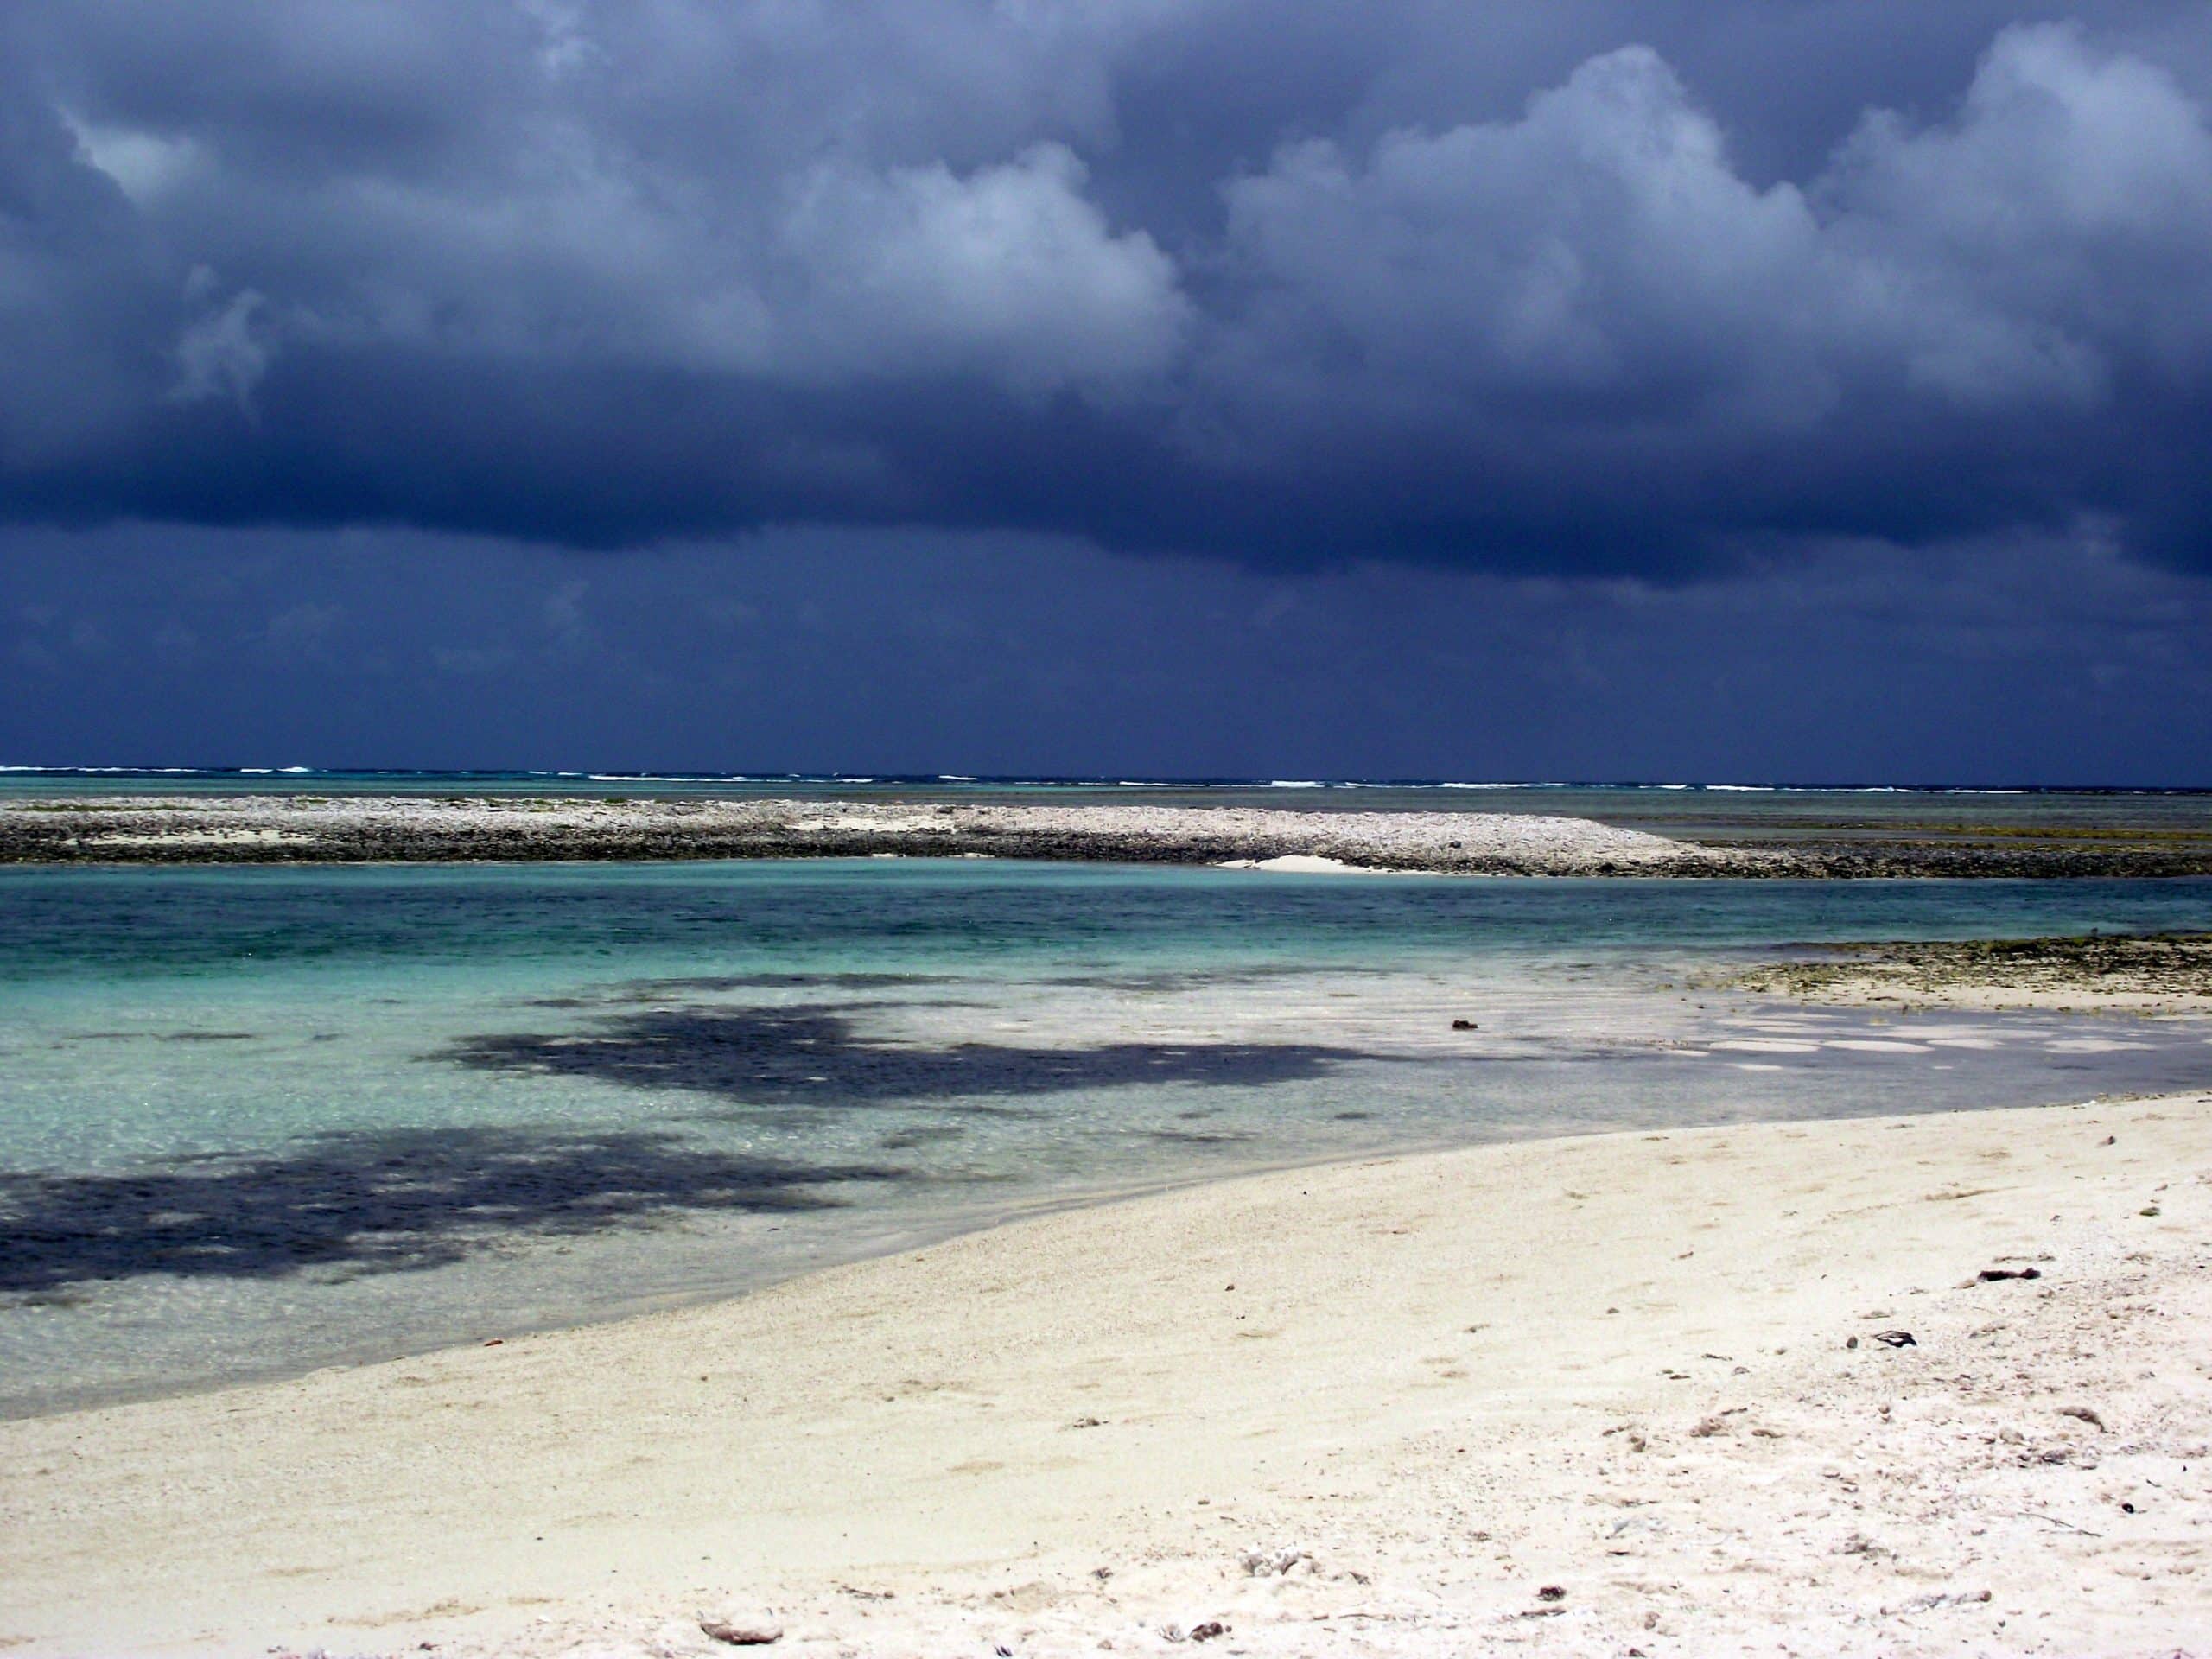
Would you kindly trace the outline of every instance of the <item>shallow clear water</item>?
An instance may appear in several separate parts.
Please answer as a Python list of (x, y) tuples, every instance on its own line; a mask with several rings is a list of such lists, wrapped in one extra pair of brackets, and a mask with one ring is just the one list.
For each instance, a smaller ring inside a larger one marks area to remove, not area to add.
[(1680, 988), (1697, 969), (1793, 942), (2212, 926), (2212, 882), (1730, 882), (1471, 880), (954, 861), (855, 861), (770, 864), (0, 871), (0, 1412), (197, 1385), (715, 1295), (1038, 1206), (1239, 1168), (1386, 1148), (1619, 1126), (2012, 1104), (2212, 1083), (2212, 1022), (2054, 1016), (1896, 1016), (1789, 1007)]

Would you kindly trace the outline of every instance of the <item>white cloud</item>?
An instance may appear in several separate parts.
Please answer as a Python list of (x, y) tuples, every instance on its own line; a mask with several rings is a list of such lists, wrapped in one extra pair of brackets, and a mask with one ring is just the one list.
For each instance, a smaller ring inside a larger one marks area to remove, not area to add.
[(1107, 388), (1158, 374), (1172, 364), (1192, 316), (1173, 263), (1141, 230), (1117, 235), (1084, 193), (1085, 167), (1065, 145), (1044, 143), (1007, 162), (959, 175), (941, 163), (875, 173), (838, 162), (818, 167), (804, 179), (779, 232), (777, 251), (796, 277), (798, 290), (781, 320), (780, 369), (798, 378), (836, 380), (868, 375), (981, 372), (1019, 391), (1039, 392), (1070, 384)]
[(378, 342), (537, 360), (638, 364), (738, 375), (817, 389), (920, 376), (974, 376), (1023, 395), (1071, 387), (1108, 396), (1153, 379), (1172, 366), (1194, 318), (1173, 262), (1143, 230), (1117, 232), (1085, 194), (1086, 167), (1066, 146), (1048, 143), (962, 174), (944, 164), (874, 168), (849, 158), (820, 162), (749, 199), (716, 204), (691, 191), (641, 182), (632, 162), (578, 130), (543, 138), (527, 178), (495, 203), (477, 204), (387, 181), (351, 181), (314, 204), (315, 242), (353, 252), (350, 281), (287, 313), (286, 326), (321, 340), (366, 346)]
[[(1789, 316), (1819, 233), (1802, 197), (1788, 183), (1757, 190), (1730, 168), (1720, 135), (1655, 52), (1634, 46), (1589, 60), (1560, 87), (1535, 96), (1518, 121), (1386, 134), (1361, 162), (1325, 140), (1284, 149), (1267, 172), (1228, 186), (1230, 241), (1262, 287), (1262, 317), (1287, 337), (1348, 345), (1361, 367), (1439, 385), (1508, 395), (1637, 388), (1685, 392), (1752, 372), (1755, 352), (1775, 346), (1773, 321)], [(1745, 316), (1761, 320), (1757, 341), (1745, 336)]]
[(2013, 28), (1997, 37), (1955, 120), (1916, 130), (1892, 112), (1870, 113), (1839, 155), (1821, 188), (1834, 218), (1829, 239), (1866, 291), (1879, 289), (1904, 315), (1892, 319), (1911, 380), (1969, 403), (2037, 394), (2084, 402), (2100, 395), (2116, 358), (2141, 365), (2186, 353), (2200, 367), (2212, 337), (2212, 297), (2202, 278), (2212, 252), (2212, 136), (2204, 112), (2164, 70), (2126, 55), (2101, 54), (2071, 27)]
[(1257, 288), (1230, 362), (1239, 377), (1260, 363), (1291, 364), (1378, 400), (1439, 395), (1503, 412), (1541, 397), (1606, 392), (1616, 413), (1675, 423), (1717, 412), (1770, 423), (1815, 417), (1853, 385), (1886, 385), (1970, 407), (2024, 398), (2084, 405), (2105, 395), (2112, 358), (2201, 351), (2212, 334), (2212, 137), (2203, 113), (2162, 70), (2124, 56), (2099, 54), (2070, 28), (2012, 29), (1996, 39), (1955, 119), (1917, 128), (1894, 113), (1871, 113), (1818, 181), (1754, 187), (1732, 167), (1719, 131), (1656, 53), (1630, 47), (1591, 60), (1511, 121), (1384, 135), (1363, 158), (1320, 139), (1282, 149), (1266, 171), (1227, 186), (1231, 243)]
[(105, 126), (65, 114), (65, 118), (88, 162), (114, 181), (133, 203), (143, 207), (151, 204), (205, 161), (200, 147), (192, 139), (122, 127)]
[(257, 417), (251, 394), (272, 360), (273, 348), (259, 325), (266, 302), (257, 291), (244, 289), (220, 308), (208, 312), (186, 327), (174, 348), (179, 374), (170, 393), (173, 402), (191, 403), (223, 396), (230, 397), (250, 418)]

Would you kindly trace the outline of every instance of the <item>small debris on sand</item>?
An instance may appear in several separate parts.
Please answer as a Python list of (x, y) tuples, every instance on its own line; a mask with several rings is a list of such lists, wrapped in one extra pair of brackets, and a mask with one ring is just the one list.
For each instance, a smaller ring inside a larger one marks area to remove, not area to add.
[(757, 1611), (723, 1611), (702, 1613), (697, 1621), (700, 1630), (713, 1641), (731, 1646), (766, 1646), (781, 1642), (785, 1632), (779, 1622)]

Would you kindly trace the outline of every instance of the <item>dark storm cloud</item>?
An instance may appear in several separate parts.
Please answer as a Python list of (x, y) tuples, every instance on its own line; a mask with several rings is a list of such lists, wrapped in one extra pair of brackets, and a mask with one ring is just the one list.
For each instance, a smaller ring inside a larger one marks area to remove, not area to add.
[(2094, 533), (2169, 562), (2206, 563), (2212, 499), (2199, 459), (2212, 429), (2212, 83), (2200, 8), (2112, 3), (2043, 22), (1978, 0), (1880, 11), (1808, 1), (1527, 8), (1141, 0), (1138, 3), (594, 4), (580, 0), (283, 6), (79, 0), (15, 7), (0, 33), (0, 510), (16, 519), (408, 524), (601, 546), (793, 522), (1022, 528), (1290, 566), (1369, 556), (1554, 570), (1668, 572), (1810, 537), (1929, 543), (2028, 525)]
[(2125, 560), (2102, 537), (1986, 537), (1910, 550), (1862, 543), (1804, 543), (1694, 583), (1534, 577), (1379, 563), (1297, 576), (1214, 560), (1119, 558), (1064, 537), (794, 529), (611, 557), (442, 533), (116, 527), (13, 531), (0, 563), (0, 763), (511, 766), (591, 770), (1096, 774), (1124, 779), (1208, 776), (2212, 785), (2212, 579)]

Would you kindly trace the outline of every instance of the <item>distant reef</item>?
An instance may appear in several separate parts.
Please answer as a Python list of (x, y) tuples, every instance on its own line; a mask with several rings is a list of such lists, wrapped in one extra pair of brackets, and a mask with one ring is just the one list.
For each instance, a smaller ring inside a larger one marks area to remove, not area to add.
[(1466, 874), (1625, 875), (1675, 877), (2170, 876), (2212, 874), (2212, 846), (2191, 836), (1959, 835), (1752, 844), (1675, 839), (1591, 820), (1528, 813), (1275, 810), (1233, 806), (955, 804), (890, 800), (253, 796), (50, 798), (0, 805), (0, 862), (38, 864), (503, 862), (877, 856), (966, 857), (1256, 867), (1254, 879), (1297, 868)]

